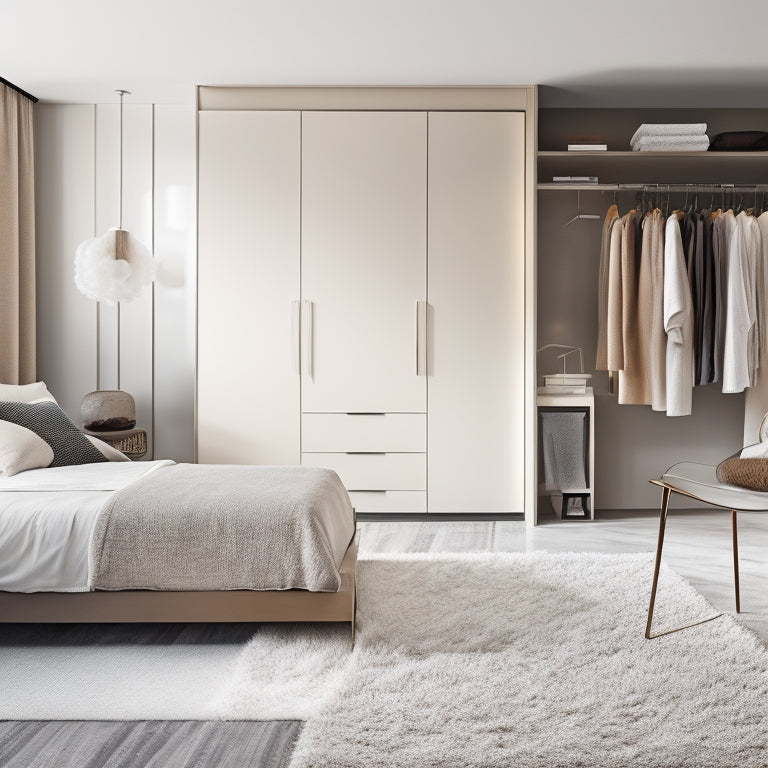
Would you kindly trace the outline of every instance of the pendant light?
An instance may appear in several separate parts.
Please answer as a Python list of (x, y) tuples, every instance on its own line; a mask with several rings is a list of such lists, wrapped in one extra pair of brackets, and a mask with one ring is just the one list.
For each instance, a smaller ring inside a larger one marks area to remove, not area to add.
[(129, 91), (120, 89), (116, 91), (120, 96), (119, 171), (119, 225), (101, 235), (82, 242), (76, 250), (75, 263), (75, 284), (80, 291), (91, 299), (114, 303), (133, 300), (153, 281), (155, 274), (155, 265), (151, 251), (122, 227), (123, 161), (123, 98)]

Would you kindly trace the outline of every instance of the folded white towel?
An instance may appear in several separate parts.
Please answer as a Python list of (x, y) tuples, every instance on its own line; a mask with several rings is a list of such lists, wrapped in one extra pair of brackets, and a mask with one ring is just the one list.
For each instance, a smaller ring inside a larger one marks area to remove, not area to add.
[(704, 151), (708, 150), (710, 142), (708, 136), (700, 136), (650, 137), (643, 138), (632, 146), (633, 151)]
[(693, 142), (699, 143), (703, 140), (708, 140), (707, 134), (689, 134), (687, 135), (653, 136), (644, 136), (632, 142), (630, 146), (634, 149), (642, 145), (651, 146), (663, 144), (668, 145), (678, 145), (689, 144)]
[(638, 139), (632, 141), (630, 146), (635, 146), (639, 144), (656, 144), (660, 143), (673, 144), (680, 144), (689, 143), (693, 141), (700, 141), (703, 139), (708, 138), (705, 132), (702, 134), (695, 134), (663, 135), (642, 136)]
[(633, 136), (630, 142), (632, 147), (640, 138), (648, 136), (656, 136), (701, 135), (706, 133), (707, 127), (707, 123), (698, 123), (694, 124), (641, 124)]

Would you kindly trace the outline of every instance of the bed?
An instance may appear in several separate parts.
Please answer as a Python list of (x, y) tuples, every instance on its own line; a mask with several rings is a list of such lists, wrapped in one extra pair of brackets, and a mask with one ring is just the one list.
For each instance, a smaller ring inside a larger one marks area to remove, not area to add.
[[(354, 640), (355, 598), (355, 568), (358, 544), (354, 514), (346, 490), (332, 470), (303, 467), (271, 467), (180, 464), (168, 460), (141, 462), (118, 461), (104, 448), (97, 461), (92, 461), (77, 429), (64, 440), (67, 452), (75, 442), (83, 452), (73, 465), (63, 459), (57, 436), (50, 441), (56, 457), (49, 465), (47, 455), (31, 460), (32, 468), (16, 464), (8, 471), (8, 446), (16, 440), (21, 423), (27, 443), (37, 445), (26, 432), (39, 432), (38, 422), (67, 419), (56, 405), (40, 405), (44, 412), (0, 402), (0, 479), (0, 622), (349, 622)], [(17, 455), (32, 456), (28, 445)], [(35, 419), (25, 421), (31, 411)]]

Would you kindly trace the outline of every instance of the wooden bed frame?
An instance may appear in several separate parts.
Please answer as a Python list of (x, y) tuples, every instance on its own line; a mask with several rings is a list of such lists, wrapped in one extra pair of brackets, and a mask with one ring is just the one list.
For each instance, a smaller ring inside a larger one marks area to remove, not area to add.
[(45, 592), (25, 593), (0, 591), (0, 623), (67, 623), (180, 622), (350, 622), (354, 644), (356, 599), (355, 570), (358, 552), (359, 533), (356, 532), (345, 554), (340, 567), (341, 585), (337, 592), (313, 592), (298, 589), (265, 591), (241, 590), (219, 591), (164, 591), (142, 590), (76, 592)]

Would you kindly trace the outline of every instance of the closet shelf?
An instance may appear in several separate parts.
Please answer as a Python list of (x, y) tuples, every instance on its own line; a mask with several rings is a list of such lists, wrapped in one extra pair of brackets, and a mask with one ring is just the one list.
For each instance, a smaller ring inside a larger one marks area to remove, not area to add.
[(750, 152), (721, 152), (699, 151), (678, 152), (672, 151), (567, 151), (553, 151), (545, 150), (538, 152), (538, 158), (565, 158), (574, 159), (587, 157), (593, 159), (598, 157), (614, 159), (625, 158), (631, 158), (647, 160), (651, 159), (678, 158), (699, 158), (726, 159), (735, 161), (751, 159), (768, 159), (768, 151)]
[(594, 190), (601, 191), (622, 191), (622, 186), (616, 183), (590, 184), (562, 183), (537, 183), (537, 190), (544, 191), (590, 191)]

